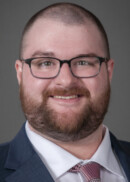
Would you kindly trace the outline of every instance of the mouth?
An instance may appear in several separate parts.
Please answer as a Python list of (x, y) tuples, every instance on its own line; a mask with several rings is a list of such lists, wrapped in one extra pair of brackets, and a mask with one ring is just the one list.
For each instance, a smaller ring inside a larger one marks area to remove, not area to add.
[(83, 97), (83, 95), (56, 95), (49, 97), (55, 102), (53, 103), (57, 103), (61, 105), (62, 105), (66, 104), (65, 105), (67, 104), (67, 106), (72, 106), (73, 104), (76, 105), (74, 104), (78, 105), (78, 104), (81, 100)]
[(59, 110), (61, 111), (65, 111), (61, 109), (68, 109), (68, 111), (71, 107), (71, 109), (74, 108), (74, 109), (84, 105), (86, 102), (86, 100), (89, 100), (90, 94), (88, 90), (83, 88), (71, 88), (69, 89), (56, 89), (48, 90), (48, 92), (46, 94), (46, 98), (48, 105), (51, 105), (49, 106), (53, 107), (59, 111)]
[(68, 96), (54, 95), (56, 96), (51, 96), (51, 98), (58, 99), (68, 100), (72, 99), (76, 99), (80, 97), (82, 97), (82, 95), (66, 95)]
[(53, 98), (58, 99), (65, 99), (66, 100), (79, 98), (81, 96), (79, 95), (75, 95), (65, 96), (61, 96), (55, 95), (57, 96), (52, 96)]
[(74, 87), (73, 88), (65, 89), (56, 89), (48, 90), (47, 95), (46, 93), (46, 98), (50, 98), (52, 100), (60, 102), (60, 101), (63, 102), (72, 102), (81, 100), (83, 98), (89, 98), (90, 96), (90, 94), (88, 90), (84, 88), (80, 88)]

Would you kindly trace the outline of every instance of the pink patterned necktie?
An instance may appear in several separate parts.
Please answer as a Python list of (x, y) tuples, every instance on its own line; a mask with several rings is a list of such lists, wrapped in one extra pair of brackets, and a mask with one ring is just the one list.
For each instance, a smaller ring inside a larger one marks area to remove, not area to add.
[(100, 177), (100, 166), (99, 164), (94, 162), (91, 162), (87, 164), (82, 166), (83, 165), (78, 164), (69, 170), (69, 172), (75, 173), (80, 172), (81, 174), (82, 176), (83, 174), (84, 180), (85, 178), (87, 182), (101, 182)]

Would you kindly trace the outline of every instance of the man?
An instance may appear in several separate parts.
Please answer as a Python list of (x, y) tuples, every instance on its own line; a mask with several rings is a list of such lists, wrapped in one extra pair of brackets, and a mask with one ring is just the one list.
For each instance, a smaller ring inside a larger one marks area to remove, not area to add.
[(112, 78), (113, 66), (113, 61), (110, 57), (108, 41), (105, 31), (99, 20), (90, 12), (83, 8), (73, 4), (67, 3), (60, 3), (47, 7), (39, 12), (30, 19), (25, 28), (22, 36), (20, 54), (20, 59), (16, 61), (15, 68), (16, 66), (17, 77), (20, 88), (20, 97), (23, 110), (26, 117), (27, 121), (12, 142), (0, 146), (0, 182), (54, 182), (52, 181), (63, 182), (100, 181), (106, 182), (111, 181), (126, 182), (130, 181), (130, 147), (129, 143), (119, 141), (109, 132), (107, 127), (102, 124), (108, 107), (110, 95), (110, 83)]

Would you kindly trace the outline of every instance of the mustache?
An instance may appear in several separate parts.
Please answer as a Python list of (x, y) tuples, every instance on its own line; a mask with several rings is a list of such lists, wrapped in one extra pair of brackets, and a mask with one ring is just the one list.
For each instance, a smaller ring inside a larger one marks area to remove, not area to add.
[(73, 87), (69, 88), (59, 88), (49, 89), (43, 92), (42, 94), (43, 98), (46, 98), (56, 96), (63, 96), (76, 95), (80, 97), (80, 96), (84, 96), (88, 98), (90, 97), (90, 93), (89, 90), (83, 87)]

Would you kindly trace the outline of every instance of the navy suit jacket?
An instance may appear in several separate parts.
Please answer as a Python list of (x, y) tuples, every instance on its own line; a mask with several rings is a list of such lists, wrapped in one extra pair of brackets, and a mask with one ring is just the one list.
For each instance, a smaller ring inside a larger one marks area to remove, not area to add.
[[(23, 126), (19, 133), (16, 136), (11, 142), (4, 144), (0, 145), (0, 182), (54, 182), (49, 172), (37, 154), (34, 150), (28, 138), (27, 137), (25, 130), (25, 126)], [(120, 161), (121, 164), (124, 170), (129, 182), (130, 182), (130, 143), (117, 140), (111, 133), (111, 139), (112, 147)]]

